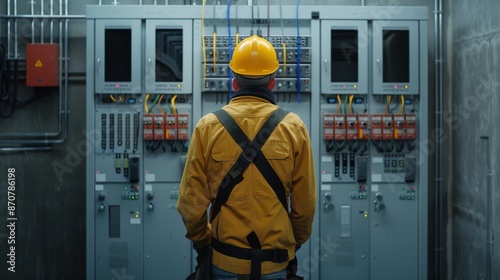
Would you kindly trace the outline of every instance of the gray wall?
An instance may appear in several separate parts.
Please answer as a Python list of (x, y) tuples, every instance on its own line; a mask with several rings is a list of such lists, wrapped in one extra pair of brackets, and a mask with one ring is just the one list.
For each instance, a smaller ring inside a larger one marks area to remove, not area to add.
[[(452, 279), (487, 279), (486, 232), (488, 219), (487, 212), (488, 199), (493, 202), (492, 208), (494, 212), (492, 220), (495, 232), (500, 232), (500, 196), (498, 175), (499, 171), (499, 131), (498, 122), (499, 116), (500, 70), (498, 66), (500, 50), (500, 9), (497, 0), (477, 1), (458, 0), (449, 3), (447, 17), (447, 29), (446, 84), (447, 108), (445, 114), (445, 121), (451, 134), (453, 144), (449, 155), (453, 160), (451, 164), (451, 197), (450, 210), (452, 217), (451, 249)], [(500, 259), (497, 243), (492, 275), (490, 279), (500, 279)], [(488, 159), (491, 159), (492, 171), (494, 175), (491, 182), (493, 193), (489, 198), (487, 194), (488, 180)], [(489, 137), (489, 141), (480, 137)]]
[[(39, 279), (43, 280), (60, 279), (85, 279), (85, 150), (87, 143), (85, 135), (85, 74), (85, 25), (84, 20), (70, 20), (69, 64), (70, 78), (68, 97), (70, 111), (68, 138), (64, 143), (53, 147), (50, 151), (32, 151), (12, 153), (0, 153), (0, 222), (2, 226), (6, 219), (5, 205), (7, 200), (5, 175), (7, 168), (16, 167), (17, 184), (16, 195), (17, 215), (16, 250), (16, 274), (7, 273), (6, 266), (7, 229), (0, 225), (0, 261), (3, 265), (0, 271), (0, 279)], [(42, 131), (53, 130), (58, 117), (56, 104), (58, 95), (53, 91), (35, 91), (22, 87), (21, 97), (29, 98), (33, 94), (43, 95), (29, 106), (18, 110), (12, 119), (0, 119), (0, 133), (23, 131)], [(429, 6), (429, 15), (432, 15), (432, 0), (366, 0), (365, 5), (392, 5)], [(433, 22), (432, 17), (429, 23), (429, 91), (432, 96), (434, 92), (433, 85)], [(359, 5), (362, 1), (342, 0), (302, 0), (301, 5)], [(79, 1), (69, 0), (69, 13), (73, 15), (85, 15), (85, 4), (99, 4), (98, 0)], [(473, 219), (480, 214), (461, 216), (462, 227), (467, 228), (473, 225), (480, 230), (480, 224)], [(430, 222), (429, 259), (432, 264), (434, 220), (431, 212)], [(28, 1), (18, 1), (19, 13), (29, 13)], [(6, 43), (5, 20), (0, 22), (0, 35), (2, 43)], [(470, 71), (463, 70), (461, 79), (453, 79), (455, 87), (463, 86), (457, 82), (466, 80)], [(460, 201), (467, 201), (466, 192), (476, 189), (465, 186), (469, 182), (464, 179), (463, 197)], [(0, 4), (0, 15), (6, 15), (6, 0)], [(473, 209), (472, 205), (461, 205), (455, 196), (458, 208)], [(119, 4), (136, 4), (140, 1), (120, 0)], [(462, 234), (462, 241), (476, 235), (474, 231), (470, 235)], [(183, 4), (184, 0), (170, 0), (169, 4)], [(283, 0), (283, 4), (295, 5), (297, 1)], [(464, 253), (472, 249), (473, 242), (466, 241), (472, 245), (462, 249)], [(475, 57), (468, 61), (463, 61), (464, 65), (478, 61)], [(478, 161), (477, 168), (478, 180), (482, 179)], [(464, 156), (460, 161), (469, 162), (474, 158), (468, 158)], [(471, 44), (470, 40), (454, 39), (458, 41)], [(113, 0), (102, 0), (103, 4), (111, 4)], [(479, 240), (476, 247), (484, 248), (483, 243)], [(470, 91), (462, 90), (462, 98)], [(143, 0), (145, 4), (154, 3), (150, 0)], [(158, 4), (165, 4), (164, 0), (158, 0)], [(474, 124), (471, 129), (481, 126)], [(207, 5), (211, 5), (213, 1), (207, 1)], [(248, 1), (238, 1), (240, 5)], [(485, 69), (480, 69), (486, 73), (491, 73)], [(432, 211), (433, 197), (430, 201)], [(478, 150), (471, 154), (480, 154)], [(477, 279), (464, 277), (459, 279)], [(464, 13), (470, 9), (463, 8)], [(455, 154), (463, 155), (454, 150)], [(50, 0), (45, 0), (46, 6)], [(486, 63), (492, 60), (484, 59)], [(429, 264), (430, 270), (434, 266)], [(454, 172), (460, 167), (456, 166)]]

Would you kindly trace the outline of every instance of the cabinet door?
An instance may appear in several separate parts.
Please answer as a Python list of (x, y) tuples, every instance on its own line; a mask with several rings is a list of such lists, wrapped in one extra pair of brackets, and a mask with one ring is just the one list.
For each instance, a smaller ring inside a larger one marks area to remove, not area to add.
[(96, 79), (95, 88), (96, 93), (124, 94), (141, 93), (141, 68), (140, 64), (141, 54), (141, 24), (140, 20), (98, 20), (96, 22), (95, 55), (95, 75)]
[(145, 88), (148, 93), (192, 93), (192, 51), (193, 47), (192, 20), (148, 20), (146, 23), (146, 41), (145, 48), (146, 52), (145, 79)]
[(145, 185), (145, 192), (143, 197), (144, 203), (144, 238), (143, 242), (144, 246), (144, 279), (184, 279), (191, 273), (191, 251), (192, 247), (191, 243), (185, 236), (185, 228), (180, 215), (177, 211), (176, 207), (178, 196), (178, 183), (156, 183)]
[(94, 203), (90, 204), (94, 207), (95, 227), (95, 244), (93, 244), (95, 252), (94, 260), (95, 270), (95, 275), (87, 276), (87, 279), (105, 280), (114, 279), (126, 279), (143, 280), (143, 238), (143, 214), (142, 210), (143, 204), (140, 199), (136, 199), (135, 195), (139, 196), (139, 192), (132, 192), (129, 184), (117, 184), (106, 183), (101, 185), (95, 185), (96, 193)]
[(373, 21), (372, 29), (373, 39), (373, 94), (419, 94), (419, 63), (418, 21)]
[[(352, 184), (343, 184), (335, 183), (331, 185), (322, 184), (320, 196), (321, 209), (320, 216), (320, 236), (319, 245), (320, 255), (319, 259), (321, 266), (320, 279), (336, 279), (365, 280), (369, 279), (369, 265), (370, 261), (369, 256), (369, 203), (365, 192), (358, 192), (357, 187)], [(382, 278), (371, 278), (374, 279), (384, 279)]]
[(376, 185), (372, 184), (371, 189), (370, 201), (372, 210), (370, 220), (370, 253), (371, 257), (370, 266), (370, 279), (394, 279), (417, 280), (419, 276), (418, 258), (419, 246), (418, 201), (419, 201), (418, 191), (410, 199), (407, 195), (407, 191), (411, 187), (406, 184), (390, 183), (386, 184)]
[(321, 43), (322, 55), (321, 60), (323, 65), (321, 65), (321, 93), (350, 94), (355, 93), (366, 94), (368, 89), (368, 40), (367, 21), (341, 20), (326, 20), (321, 23), (322, 40)]

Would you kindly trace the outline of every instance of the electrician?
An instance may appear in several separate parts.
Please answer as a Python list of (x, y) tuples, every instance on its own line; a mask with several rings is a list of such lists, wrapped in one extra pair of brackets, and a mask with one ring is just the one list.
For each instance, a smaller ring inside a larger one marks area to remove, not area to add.
[[(296, 250), (310, 238), (316, 198), (316, 183), (310, 139), (306, 126), (298, 115), (279, 108), (272, 92), (276, 81), (275, 76), (279, 66), (275, 49), (267, 40), (254, 35), (240, 42), (236, 47), (229, 65), (233, 75), (232, 85), (235, 91), (228, 104), (218, 111), (205, 115), (198, 123), (194, 129), (180, 186), (177, 208), (187, 229), (186, 237), (192, 241), (198, 253), (198, 264), (211, 254), (212, 279), (286, 279), (297, 270)], [(210, 222), (206, 211), (210, 204)], [(291, 265), (295, 270), (290, 273)]]

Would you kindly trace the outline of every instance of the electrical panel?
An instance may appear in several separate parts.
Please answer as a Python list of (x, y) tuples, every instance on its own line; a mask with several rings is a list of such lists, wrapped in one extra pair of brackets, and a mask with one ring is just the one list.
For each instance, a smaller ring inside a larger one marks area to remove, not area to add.
[[(175, 208), (178, 196), (172, 196), (172, 192), (178, 192), (178, 186), (184, 165), (182, 160), (186, 153), (192, 127), (192, 48), (186, 47), (192, 45), (192, 20), (170, 22), (162, 20), (101, 18), (102, 14), (95, 13), (87, 23), (89, 27), (88, 69), (94, 69), (94, 76), (89, 78), (87, 99), (89, 131), (93, 131), (94, 144), (88, 169), (89, 187), (94, 194), (88, 201), (94, 221), (90, 226), (96, 232), (93, 244), (93, 270), (89, 272), (89, 279), (111, 279), (129, 276), (135, 279), (154, 279), (163, 272), (165, 262), (176, 263), (170, 274), (173, 279), (184, 279), (191, 272), (191, 244), (182, 234), (182, 222)], [(167, 250), (158, 250), (157, 240), (163, 240), (168, 243), (168, 247), (178, 253), (174, 256)]]
[(232, 53), (238, 42), (254, 34), (264, 37), (275, 47), (279, 66), (273, 91), (277, 105), (300, 116), (309, 129), (317, 174), (317, 210), (310, 239), (298, 252), (299, 274), (308, 279), (402, 279), (423, 280), (427, 278), (427, 162), (425, 150), (419, 144), (428, 137), (427, 46), (427, 7), (402, 7), (400, 12), (383, 21), (387, 7), (321, 6), (292, 6), (270, 5), (268, 19), (259, 17), (268, 13), (265, 5), (239, 5), (232, 7), (218, 4), (204, 11), (202, 6), (154, 5), (88, 5), (87, 10), (87, 129), (90, 143), (87, 165), (87, 279), (156, 279), (167, 271), (170, 279), (184, 279), (193, 271), (196, 261), (191, 242), (185, 238), (185, 228), (176, 209), (180, 182), (193, 128), (201, 117), (224, 106), (234, 94), (229, 66)]
[(26, 85), (34, 87), (58, 87), (60, 82), (59, 80), (60, 72), (60, 46), (57, 44), (26, 44)]
[[(425, 232), (426, 200), (426, 172), (419, 161), (425, 161), (417, 148), (426, 128), (421, 126), (426, 117), (421, 104), (426, 104), (427, 96), (421, 90), (426, 81), (421, 79), (420, 57), (426, 57), (426, 52), (419, 49), (419, 40), (425, 40), (426, 33), (420, 31), (419, 21), (333, 20), (325, 20), (321, 24), (321, 122), (322, 136), (320, 171), (320, 240), (327, 239), (333, 247), (322, 246), (320, 257), (321, 262), (319, 279), (426, 279), (426, 273), (419, 275), (420, 266), (425, 258), (425, 249), (418, 245), (421, 240), (419, 233)], [(368, 86), (370, 80), (373, 86)]]

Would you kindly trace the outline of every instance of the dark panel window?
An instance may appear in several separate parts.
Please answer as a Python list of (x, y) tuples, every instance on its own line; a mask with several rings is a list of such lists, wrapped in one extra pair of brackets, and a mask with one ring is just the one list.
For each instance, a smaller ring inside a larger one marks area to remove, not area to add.
[(383, 82), (388, 83), (409, 83), (409, 62), (410, 58), (409, 43), (409, 30), (383, 30)]
[(120, 220), (120, 206), (118, 205), (110, 205), (109, 208), (109, 226), (108, 224), (109, 230), (109, 238), (120, 238), (121, 233)]
[(131, 29), (105, 29), (105, 82), (131, 82), (132, 64), (131, 60), (132, 56), (132, 33)]
[(331, 30), (331, 82), (358, 82), (358, 30)]
[(183, 63), (183, 44), (182, 29), (156, 29), (156, 36), (156, 82), (182, 82), (183, 78)]

